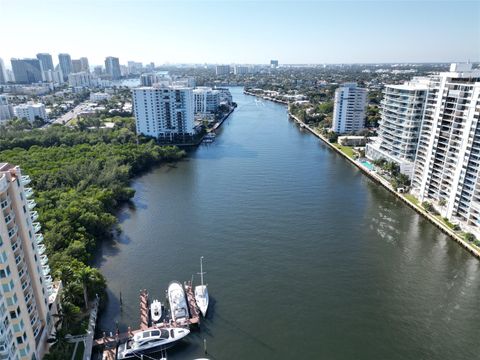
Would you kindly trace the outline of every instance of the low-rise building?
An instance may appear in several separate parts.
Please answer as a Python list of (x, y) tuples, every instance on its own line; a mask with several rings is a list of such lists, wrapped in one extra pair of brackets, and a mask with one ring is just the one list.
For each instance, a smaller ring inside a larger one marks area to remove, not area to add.
[(4, 122), (13, 118), (14, 116), (13, 105), (9, 104), (8, 99), (6, 95), (0, 95), (0, 125), (3, 121)]
[(15, 106), (14, 109), (15, 116), (20, 119), (26, 119), (30, 122), (34, 121), (38, 118), (47, 121), (48, 119), (45, 108), (45, 105), (40, 103), (26, 103), (28, 104), (23, 104)]
[(97, 92), (95, 93), (90, 93), (90, 101), (95, 102), (97, 102), (110, 99), (112, 95), (109, 94), (104, 92)]

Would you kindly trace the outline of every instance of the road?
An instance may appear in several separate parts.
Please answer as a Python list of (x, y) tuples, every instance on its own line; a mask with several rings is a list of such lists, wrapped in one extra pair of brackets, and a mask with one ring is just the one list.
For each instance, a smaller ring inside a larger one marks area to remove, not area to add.
[(80, 113), (88, 107), (87, 102), (83, 102), (75, 107), (74, 109), (69, 111), (63, 115), (53, 121), (52, 120), (52, 124), (66, 124), (74, 118), (78, 116), (79, 112)]

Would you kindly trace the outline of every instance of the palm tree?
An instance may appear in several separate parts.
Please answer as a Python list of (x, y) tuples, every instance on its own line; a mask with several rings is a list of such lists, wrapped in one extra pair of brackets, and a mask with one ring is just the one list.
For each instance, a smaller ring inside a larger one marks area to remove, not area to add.
[(95, 281), (95, 276), (94, 272), (90, 267), (86, 266), (78, 272), (78, 279), (82, 285), (83, 287), (84, 301), (85, 305), (85, 309), (88, 309), (88, 288), (91, 282)]

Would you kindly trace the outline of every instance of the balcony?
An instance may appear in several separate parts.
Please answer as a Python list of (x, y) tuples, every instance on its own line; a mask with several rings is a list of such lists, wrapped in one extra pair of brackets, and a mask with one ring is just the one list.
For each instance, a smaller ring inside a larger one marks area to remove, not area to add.
[(49, 275), (50, 271), (50, 269), (49, 265), (45, 265), (43, 266), (42, 267), (42, 271), (44, 276), (45, 276)]
[(39, 254), (41, 255), (45, 253), (46, 249), (46, 246), (43, 244), (39, 245), (38, 245), (37, 249)]
[(41, 226), (39, 222), (36, 222), (32, 224), (34, 232), (35, 233), (39, 232), (41, 230)]
[(48, 259), (47, 255), (41, 255), (40, 258), (40, 262), (42, 266), (45, 265), (49, 264), (48, 263)]
[(28, 185), (31, 181), (30, 177), (28, 175), (25, 175), (21, 176), (21, 181), (23, 185)]
[(40, 243), (43, 242), (44, 239), (43, 234), (35, 234), (35, 241), (37, 245), (38, 245), (42, 244)]
[(24, 191), (26, 197), (28, 198), (32, 196), (34, 192), (32, 188), (25, 188)]
[(35, 200), (31, 199), (33, 200), (28, 200), (27, 202), (29, 210), (32, 210), (36, 205), (36, 204)]
[(48, 275), (44, 276), (45, 283), (47, 284), (47, 288), (48, 286), (48, 285), (53, 283), (53, 279), (51, 275)]
[(37, 211), (34, 211), (30, 213), (30, 217), (32, 222), (36, 221), (37, 220), (39, 216)]

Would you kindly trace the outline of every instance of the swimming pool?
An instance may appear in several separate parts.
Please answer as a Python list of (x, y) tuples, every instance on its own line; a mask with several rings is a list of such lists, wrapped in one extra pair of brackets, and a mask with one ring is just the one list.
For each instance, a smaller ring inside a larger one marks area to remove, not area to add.
[(359, 162), (370, 170), (373, 171), (375, 168), (373, 164), (366, 160), (360, 160)]

